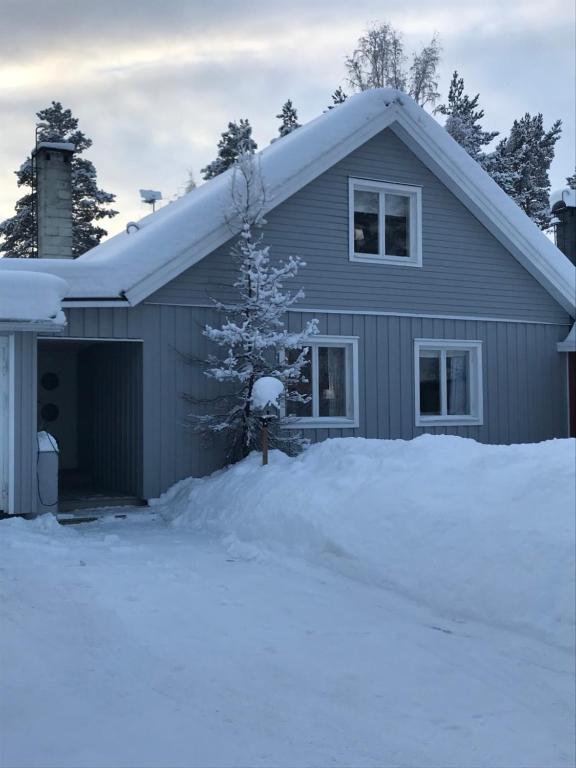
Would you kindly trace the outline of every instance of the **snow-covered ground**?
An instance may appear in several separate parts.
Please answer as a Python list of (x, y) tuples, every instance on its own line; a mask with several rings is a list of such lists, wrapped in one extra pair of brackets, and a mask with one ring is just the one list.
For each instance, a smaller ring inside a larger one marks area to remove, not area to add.
[(490, 447), (452, 438), (422, 438), (411, 442), (331, 441), (291, 460), (273, 452), (270, 466), (261, 468), (256, 457), (209, 479), (182, 482), (150, 511), (64, 529), (48, 517), (31, 523), (17, 520), (0, 523), (2, 591), (0, 646), (0, 765), (4, 768), (31, 767), (322, 766), (548, 768), (574, 765), (574, 669), (570, 650), (574, 545), (573, 513), (575, 441), (556, 441), (538, 446)]

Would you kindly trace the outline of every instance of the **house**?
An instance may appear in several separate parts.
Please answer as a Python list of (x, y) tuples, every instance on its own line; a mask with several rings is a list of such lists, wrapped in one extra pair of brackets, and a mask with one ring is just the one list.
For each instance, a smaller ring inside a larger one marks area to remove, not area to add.
[[(386, 89), (361, 93), (261, 151), (259, 161), (266, 191), (267, 223), (264, 236), (279, 259), (298, 252), (308, 264), (297, 277), (307, 296), (287, 317), (289, 327), (299, 331), (306, 319), (319, 318), (320, 334), (311, 341), (312, 403), (300, 415), (299, 425), (313, 440), (349, 436), (409, 439), (424, 432), (456, 434), (490, 443), (532, 442), (569, 435), (568, 356), (574, 352), (575, 267), (432, 118), (402, 93)], [(69, 221), (59, 208), (66, 199), (67, 147), (39, 146), (38, 166), (47, 177), (38, 179), (41, 211), (46, 211), (43, 259), (0, 261), (0, 473), (3, 513), (33, 513), (37, 508), (37, 429), (56, 435), (60, 445), (60, 501), (75, 504), (84, 495), (100, 494), (103, 499), (152, 499), (184, 476), (205, 474), (223, 465), (223, 449), (205, 442), (184, 424), (189, 407), (181, 395), (213, 396), (215, 386), (180, 353), (201, 357), (213, 350), (200, 331), (206, 322), (217, 322), (211, 297), (229, 298), (235, 270), (228, 251), (232, 237), (226, 213), (230, 205), (230, 171), (219, 176), (75, 260), (69, 258)], [(33, 301), (15, 300), (16, 291)]]

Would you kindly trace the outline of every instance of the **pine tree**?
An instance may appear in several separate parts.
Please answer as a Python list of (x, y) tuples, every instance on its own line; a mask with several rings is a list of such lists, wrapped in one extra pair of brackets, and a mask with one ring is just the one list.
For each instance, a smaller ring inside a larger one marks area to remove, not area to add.
[(567, 183), (569, 187), (570, 188), (576, 190), (576, 168), (574, 172), (571, 176), (570, 176), (566, 178)]
[(549, 200), (550, 190), (549, 171), (554, 155), (555, 145), (561, 135), (561, 121), (557, 120), (547, 132), (544, 128), (542, 113), (532, 117), (527, 113), (519, 120), (515, 120), (509, 136), (499, 142), (495, 150), (486, 158), (485, 167), (492, 177), (541, 229), (547, 229), (550, 224)]
[[(285, 401), (305, 403), (310, 399), (298, 392), (297, 385), (304, 381), (303, 370), (307, 363), (305, 343), (307, 338), (317, 332), (317, 320), (309, 322), (303, 332), (291, 333), (285, 328), (284, 321), (287, 310), (304, 296), (302, 291), (291, 292), (284, 290), (284, 282), (295, 278), (304, 263), (298, 256), (291, 256), (284, 262), (272, 262), (269, 246), (264, 245), (260, 230), (265, 223), (263, 216), (264, 193), (257, 165), (252, 154), (244, 153), (236, 162), (232, 186), (232, 216), (230, 220), (241, 230), (231, 253), (238, 266), (238, 273), (234, 285), (238, 298), (234, 303), (213, 302), (223, 317), (221, 327), (207, 325), (203, 332), (206, 337), (224, 350), (225, 357), (211, 356), (206, 362), (205, 375), (226, 387), (226, 393), (211, 404), (211, 414), (190, 416), (198, 430), (227, 435), (232, 439), (229, 457), (233, 460), (244, 457), (251, 450), (259, 447), (261, 424), (251, 405), (253, 383), (262, 376), (274, 376), (285, 385)], [(270, 436), (272, 445), (292, 452), (304, 443), (299, 434), (287, 434), (276, 425)], [(191, 396), (190, 402), (199, 403)]]
[(456, 141), (477, 161), (484, 165), (486, 157), (484, 149), (498, 134), (498, 132), (487, 132), (482, 129), (480, 122), (484, 116), (484, 111), (478, 107), (479, 93), (471, 99), (464, 91), (464, 80), (454, 71), (449, 89), (448, 102), (437, 107), (435, 111), (446, 116), (445, 128)]
[[(61, 103), (53, 101), (49, 107), (36, 113), (41, 125), (38, 131), (38, 141), (60, 141), (72, 143), (76, 148), (71, 165), (73, 244), (73, 256), (76, 257), (98, 244), (107, 231), (93, 222), (118, 215), (116, 211), (106, 207), (115, 200), (115, 195), (98, 188), (95, 168), (92, 162), (79, 156), (92, 145), (92, 141), (78, 128), (78, 119), (73, 117), (71, 111), (63, 108)], [(36, 194), (34, 185), (32, 157), (28, 157), (16, 173), (19, 187), (28, 187), (32, 190), (16, 202), (16, 215), (0, 223), (0, 235), (3, 239), (0, 248), (8, 257), (28, 258), (36, 256)]]
[(240, 156), (245, 153), (254, 153), (257, 148), (257, 144), (252, 138), (252, 127), (247, 119), (240, 119), (239, 123), (229, 121), (227, 130), (222, 133), (218, 145), (218, 153), (217, 158), (200, 171), (205, 181), (213, 178), (234, 165)]
[(401, 34), (388, 23), (381, 23), (368, 28), (358, 42), (357, 47), (351, 56), (346, 59), (349, 83), (355, 90), (362, 91), (373, 88), (391, 87), (408, 93), (422, 106), (434, 103), (439, 96), (438, 90), (437, 71), (440, 59), (441, 46), (436, 35), (429, 44), (413, 54), (410, 69), (406, 69), (407, 59)]
[(297, 112), (289, 98), (283, 106), (280, 113), (275, 117), (281, 121), (281, 123), (278, 130), (280, 137), (284, 137), (299, 127)]
[(331, 97), (332, 99), (332, 104), (328, 106), (328, 110), (332, 109), (336, 106), (343, 103), (348, 99), (347, 94), (343, 90), (340, 85), (334, 92)]

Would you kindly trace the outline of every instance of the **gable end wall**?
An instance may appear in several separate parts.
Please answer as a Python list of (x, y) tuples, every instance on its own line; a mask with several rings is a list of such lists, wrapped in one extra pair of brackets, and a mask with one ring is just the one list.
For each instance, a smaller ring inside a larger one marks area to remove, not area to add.
[[(275, 257), (284, 258), (291, 254), (302, 255), (307, 265), (296, 281), (306, 292), (305, 306), (316, 309), (395, 312), (420, 314), (480, 316), (562, 323), (568, 322), (568, 314), (393, 132), (387, 129), (341, 161), (268, 214), (264, 233)], [(382, 180), (422, 186), (423, 268), (350, 262), (348, 251), (348, 177)], [(229, 298), (234, 271), (229, 252), (231, 243), (227, 243), (148, 298), (147, 303), (207, 305), (212, 296)]]

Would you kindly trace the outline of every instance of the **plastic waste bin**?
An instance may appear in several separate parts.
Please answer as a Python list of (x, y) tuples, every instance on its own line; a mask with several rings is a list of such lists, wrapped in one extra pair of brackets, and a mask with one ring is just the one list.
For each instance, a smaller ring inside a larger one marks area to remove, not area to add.
[(49, 512), (58, 514), (58, 479), (59, 449), (56, 439), (47, 432), (42, 431), (37, 434), (38, 451), (37, 462), (37, 479), (38, 499), (37, 510), (39, 515)]

